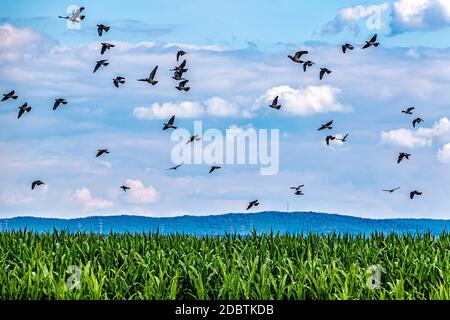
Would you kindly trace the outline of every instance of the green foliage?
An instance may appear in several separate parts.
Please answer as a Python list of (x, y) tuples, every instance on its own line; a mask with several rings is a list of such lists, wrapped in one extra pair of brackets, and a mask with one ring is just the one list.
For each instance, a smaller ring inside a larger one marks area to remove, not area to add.
[[(50, 234), (38, 234), (24, 231), (0, 233), (0, 299), (450, 299), (450, 234), (443, 234), (438, 237), (428, 234), (410, 236), (373, 234), (369, 237), (331, 234), (327, 235), (252, 235), (245, 237), (230, 235), (223, 237), (195, 237), (184, 235), (163, 236), (158, 234), (122, 235), (71, 234), (56, 231)], [(375, 265), (381, 266), (381, 289), (370, 289), (366, 284), (370, 276), (367, 272), (368, 268)], [(79, 289), (70, 289), (66, 281), (71, 275), (67, 269), (73, 265), (77, 266), (81, 273)]]

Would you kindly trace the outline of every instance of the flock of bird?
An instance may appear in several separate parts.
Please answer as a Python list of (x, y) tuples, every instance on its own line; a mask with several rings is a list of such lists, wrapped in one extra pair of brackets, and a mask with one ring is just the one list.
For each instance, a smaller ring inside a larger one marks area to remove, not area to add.
[[(183, 77), (188, 70), (186, 67), (186, 58), (179, 65), (172, 69), (173, 73), (172, 79), (179, 81), (175, 89), (187, 92), (191, 88), (187, 86), (188, 80)], [(301, 50), (292, 55), (287, 56), (293, 62), (301, 65), (304, 72), (315, 65), (316, 63), (310, 60), (302, 58), (310, 53), (305, 50)], [(86, 8), (82, 7), (75, 11), (69, 16), (58, 16), (60, 18), (69, 20), (74, 23), (78, 23), (86, 17), (82, 14)], [(145, 82), (153, 86), (159, 82), (155, 78), (159, 66), (155, 66), (150, 73), (148, 77), (136, 80), (138, 81)], [(330, 145), (331, 141), (338, 140), (343, 143), (347, 141), (349, 134), (346, 134), (343, 138), (339, 138), (333, 135), (327, 135), (325, 138), (326, 145)], [(107, 59), (99, 59), (95, 64), (93, 71), (94, 74), (101, 68), (110, 65)], [(371, 47), (378, 47), (377, 37), (376, 33), (370, 40), (366, 42), (362, 49), (367, 49)], [(32, 107), (25, 102), (19, 108), (18, 118), (31, 111)], [(4, 94), (1, 101), (14, 100), (18, 99), (17, 93), (13, 90)], [(98, 24), (97, 27), (98, 36), (101, 37), (110, 30), (110, 27), (103, 24)], [(103, 55), (116, 45), (106, 42), (102, 42), (101, 47), (100, 54)], [(173, 129), (178, 129), (174, 126), (175, 120), (175, 114), (164, 125), (162, 130)], [(53, 105), (53, 111), (62, 105), (67, 105), (68, 101), (63, 98), (56, 98)], [(333, 120), (320, 125), (317, 131), (333, 130)], [(273, 100), (269, 107), (279, 111), (282, 107), (277, 95)], [(325, 75), (329, 75), (333, 72), (325, 67), (321, 67), (319, 73), (319, 79), (322, 81)], [(113, 81), (114, 86), (118, 88), (127, 81), (124, 77), (118, 76)], [(412, 155), (408, 153), (400, 152), (397, 161), (398, 164), (405, 160), (409, 160)], [(303, 196), (304, 194), (302, 189), (305, 185), (300, 185), (289, 188), (294, 191), (294, 195)], [(343, 55), (349, 51), (354, 50), (354, 46), (348, 43), (341, 45)], [(34, 180), (31, 185), (32, 190), (40, 186), (45, 185), (44, 181), (38, 180)], [(109, 149), (98, 149), (96, 156), (97, 158), (109, 154)], [(249, 201), (246, 211), (259, 205), (259, 200)], [(180, 49), (175, 56), (178, 63), (180, 59), (188, 53)], [(422, 195), (422, 192), (415, 190), (410, 192), (410, 199)], [(201, 139), (197, 134), (188, 139), (187, 144), (192, 143)], [(425, 120), (416, 117), (412, 122), (414, 128)], [(405, 115), (412, 115), (415, 108), (410, 107), (402, 111)], [(214, 164), (209, 171), (210, 174), (222, 168)], [(390, 189), (384, 189), (381, 191), (392, 193), (400, 189), (400, 187)], [(125, 192), (131, 188), (129, 186), (123, 185), (119, 187)], [(175, 171), (183, 165), (179, 164), (168, 169)]]

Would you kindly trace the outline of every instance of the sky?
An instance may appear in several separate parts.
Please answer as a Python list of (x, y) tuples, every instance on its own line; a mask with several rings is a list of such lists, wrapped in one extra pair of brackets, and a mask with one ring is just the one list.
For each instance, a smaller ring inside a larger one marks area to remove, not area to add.
[[(17, 216), (70, 217), (125, 214), (153, 216), (199, 215), (244, 212), (249, 201), (259, 199), (258, 211), (277, 210), (306, 211), (333, 213), (372, 218), (408, 217), (450, 219), (450, 200), (448, 196), (450, 177), (450, 0), (336, 1), (135, 1), (17, 1), (3, 3), (0, 16), (0, 90), (3, 94), (15, 89), (19, 99), (0, 102), (0, 219)], [(226, 164), (210, 175), (208, 164), (185, 165), (174, 171), (166, 169), (174, 165), (170, 154), (177, 143), (171, 140), (172, 131), (162, 131), (162, 125), (175, 114), (177, 128), (193, 131), (195, 121), (201, 121), (203, 129), (232, 130), (279, 129), (279, 172), (274, 175), (260, 175), (260, 165)], [(186, 51), (190, 92), (179, 92), (169, 70), (177, 65), (176, 54), (178, 50)], [(84, 6), (86, 16), (77, 29), (67, 27), (66, 20), (59, 19), (71, 5)], [(286, 57), (299, 50), (309, 50), (307, 58), (317, 63), (305, 72)], [(157, 64), (157, 84), (153, 86), (135, 80), (147, 76)], [(380, 45), (362, 51), (361, 46), (376, 32)], [(325, 143), (326, 134), (341, 137), (349, 132), (348, 142), (333, 141), (329, 147)], [(33, 109), (17, 120), (18, 108), (26, 101)], [(98, 59), (108, 59), (109, 65), (92, 74), (92, 69)], [(334, 119), (334, 128), (328, 132), (318, 132), (317, 127)], [(114, 48), (100, 56), (100, 42), (115, 43)], [(110, 30), (100, 38), (95, 27), (100, 23), (110, 26)], [(52, 111), (55, 98), (66, 98), (70, 103)], [(304, 184), (304, 196), (295, 196), (289, 187)], [(412, 153), (410, 160), (396, 164), (398, 152)], [(124, 76), (127, 82), (119, 88), (113, 87), (112, 78)], [(280, 111), (267, 107), (275, 96), (279, 96)], [(333, 72), (319, 81), (319, 69), (325, 66)], [(343, 54), (339, 46), (350, 42), (356, 49)], [(96, 151), (107, 147), (111, 153), (96, 159)], [(31, 181), (43, 180), (46, 184), (31, 191)], [(409, 200), (411, 190), (423, 191), (422, 196)], [(414, 116), (401, 113), (408, 106), (415, 106)], [(414, 128), (411, 123), (418, 116), (425, 121)], [(380, 191), (401, 186), (392, 194)], [(122, 192), (121, 185), (130, 186), (130, 191)]]

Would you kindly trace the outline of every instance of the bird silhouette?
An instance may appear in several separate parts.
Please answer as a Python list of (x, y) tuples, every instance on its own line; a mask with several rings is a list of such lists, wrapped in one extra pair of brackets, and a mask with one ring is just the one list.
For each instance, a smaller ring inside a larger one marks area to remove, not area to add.
[(296, 186), (289, 188), (292, 190), (296, 190), (297, 191), (302, 190), (300, 189), (304, 187), (304, 185), (298, 185), (300, 186)]
[(184, 51), (182, 50), (179, 50), (177, 53), (176, 58), (178, 62), (180, 57), (186, 55), (184, 54), (188, 54)]
[(332, 71), (326, 68), (321, 68), (320, 71), (320, 80), (322, 80), (324, 75), (327, 74), (333, 73), (332, 72)]
[(68, 16), (58, 16), (59, 18), (66, 19), (73, 22), (79, 22), (85, 18), (85, 15), (82, 15), (83, 10), (86, 8), (82, 7), (81, 7), (74, 11), (73, 11), (72, 15)]
[(345, 43), (345, 44), (341, 46), (342, 50), (343, 53), (345, 54), (347, 50), (353, 50), (354, 48), (351, 44), (347, 43)]
[(108, 32), (110, 28), (111, 27), (102, 24), (98, 24), (97, 27), (98, 35), (101, 36), (102, 36), (103, 32)]
[(303, 69), (305, 73), (307, 69), (307, 67), (310, 67), (316, 64), (312, 61), (308, 60), (309, 61), (305, 61), (303, 64)]
[(113, 44), (107, 43), (105, 42), (100, 44), (102, 45), (101, 49), (101, 55), (103, 55), (104, 54), (106, 50), (110, 50), (113, 46), (114, 47), (116, 46)]
[(412, 123), (414, 128), (416, 127), (416, 125), (421, 123), (425, 121), (424, 120), (420, 118), (415, 118), (417, 119), (414, 119)]
[(347, 138), (349, 135), (350, 134), (346, 134), (343, 138), (336, 138), (336, 140), (340, 140), (342, 142), (347, 142)]
[(200, 141), (201, 139), (199, 135), (193, 135), (195, 136), (191, 136), (190, 139), (185, 143), (187, 144), (191, 143), (195, 141)]
[(183, 62), (178, 66), (177, 66), (173, 69), (170, 70), (173, 71), (178, 71), (182, 73), (189, 71), (187, 70), (189, 69), (185, 68), (187, 62), (185, 61), (187, 60), (183, 60)]
[(125, 82), (125, 78), (120, 76), (116, 77), (114, 80), (113, 78), (113, 83), (115, 86), (115, 87), (119, 88), (120, 83), (121, 84), (124, 84)]
[(259, 204), (258, 200), (253, 200), (255, 201), (250, 201), (246, 210), (248, 210), (255, 206), (258, 206)]
[(381, 191), (392, 193), (400, 189), (400, 187), (396, 187), (398, 188), (390, 189), (384, 189)]
[(183, 80), (187, 80), (186, 79), (182, 77), (183, 73), (184, 72), (176, 71), (175, 70), (173, 77), (172, 75), (172, 79), (179, 81)]
[(328, 135), (325, 140), (326, 140), (326, 144), (329, 145), (330, 143), (330, 141), (332, 141), (336, 139), (336, 137), (331, 135)]
[(281, 107), (281, 105), (278, 105), (278, 102), (279, 96), (276, 96), (272, 102), (269, 106), (270, 107), (274, 109), (275, 109), (279, 110)]
[(151, 72), (148, 77), (149, 78), (138, 79), (138, 81), (142, 81), (150, 83), (152, 85), (154, 85), (158, 83), (158, 81), (156, 80), (154, 80), (158, 67), (158, 64)]
[(378, 47), (379, 43), (375, 41), (377, 41), (377, 34), (376, 34), (368, 41), (366, 41), (366, 43), (362, 48), (362, 49), (366, 49), (372, 46)]
[(298, 63), (302, 63), (304, 62), (300, 59), (302, 55), (307, 54), (308, 54), (308, 51), (298, 51), (293, 55), (295, 56), (289, 55), (288, 54), (288, 58), (292, 60), (293, 62)]
[(100, 60), (98, 61), (97, 61), (94, 69), (93, 72), (94, 73), (102, 66), (107, 66), (109, 65), (108, 60)]
[(9, 99), (13, 99), (14, 100), (18, 98), (17, 94), (16, 96), (15, 94), (15, 90), (13, 90), (5, 94), (3, 94), (3, 97), (1, 101), (5, 101)]
[(294, 192), (294, 195), (299, 195), (303, 196), (305, 194), (300, 190), (298, 190)]
[(45, 183), (39, 180), (35, 180), (37, 181), (32, 182), (31, 189), (34, 190), (36, 186), (46, 185), (45, 184)]
[(104, 154), (109, 154), (109, 153), (108, 149), (98, 149), (98, 151), (96, 155), (96, 157), (99, 157)]
[(123, 184), (120, 188), (125, 192), (128, 190), (130, 190), (130, 187), (124, 185)]
[(407, 153), (402, 152), (400, 153), (399, 154), (397, 162), (399, 164), (405, 157), (408, 161), (410, 159), (408, 158), (412, 155)]
[(22, 115), (26, 112), (27, 112), (27, 113), (31, 111), (31, 107), (30, 105), (29, 107), (27, 103), (25, 103), (20, 107), (19, 108), (18, 119), (20, 119)]
[(169, 170), (174, 170), (174, 171), (178, 169), (178, 168), (182, 166), (182, 164), (178, 164), (180, 165), (177, 165), (173, 167), (166, 169)]
[(56, 98), (53, 106), (53, 110), (56, 110), (62, 103), (62, 105), (66, 105), (68, 103), (66, 99), (62, 98), (57, 98), (57, 100)]
[(215, 165), (211, 167), (209, 173), (213, 173), (212, 172), (221, 168), (220, 166), (215, 166)]
[(411, 192), (410, 193), (410, 198), (411, 200), (414, 199), (415, 196), (421, 196), (422, 194), (423, 193), (415, 190)]
[(164, 123), (164, 126), (162, 130), (166, 130), (170, 128), (174, 129), (178, 129), (177, 128), (176, 126), (173, 126), (175, 119), (175, 115), (171, 117), (167, 123)]
[(180, 91), (186, 91), (186, 92), (190, 90), (190, 87), (186, 87), (186, 83), (187, 84), (189, 80), (184, 80), (180, 82), (175, 88)]
[(413, 113), (412, 111), (416, 108), (414, 107), (411, 107), (407, 108), (408, 109), (402, 111), (402, 113), (404, 113), (408, 115), (412, 115)]
[(320, 131), (326, 129), (330, 129), (334, 128), (332, 126), (333, 120), (330, 121), (324, 124), (323, 123), (319, 129), (316, 130)]

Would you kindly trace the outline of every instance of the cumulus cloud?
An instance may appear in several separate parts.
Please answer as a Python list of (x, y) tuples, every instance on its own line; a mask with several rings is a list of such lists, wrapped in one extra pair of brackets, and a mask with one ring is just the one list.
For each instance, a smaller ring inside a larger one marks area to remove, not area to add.
[(450, 123), (449, 118), (445, 117), (443, 118), (442, 118), (437, 122), (430, 128), (420, 128), (417, 130), (417, 134), (421, 136), (430, 138), (437, 137), (442, 138), (449, 137), (450, 135)]
[(211, 115), (219, 117), (234, 117), (238, 116), (239, 112), (239, 107), (235, 104), (227, 100), (223, 99), (219, 97), (213, 97), (203, 102), (205, 103), (206, 108), (206, 112)]
[(73, 198), (76, 200), (81, 204), (86, 211), (89, 211), (99, 209), (105, 209), (113, 207), (113, 202), (99, 198), (94, 198), (91, 193), (89, 189), (85, 187), (83, 187), (74, 191)]
[(13, 193), (9, 192), (4, 193), (0, 194), (0, 203), (8, 205), (18, 205), (25, 204), (29, 203), (33, 201), (33, 198), (23, 196), (23, 195)]
[(448, 143), (438, 150), (436, 156), (439, 161), (443, 163), (450, 163), (450, 143)]
[(21, 51), (30, 51), (46, 45), (52, 44), (56, 44), (56, 42), (48, 38), (43, 35), (32, 30), (27, 28), (17, 28), (10, 24), (6, 23), (7, 24), (0, 25), (0, 51), (8, 49), (8, 50)]
[(431, 140), (419, 136), (414, 132), (408, 129), (396, 129), (398, 130), (393, 130), (386, 132), (381, 132), (381, 139), (382, 143), (395, 145), (402, 146), (410, 148), (427, 146), (431, 144)]
[(282, 106), (282, 110), (291, 114), (301, 116), (311, 115), (315, 113), (340, 112), (347, 112), (352, 110), (351, 106), (340, 103), (337, 99), (340, 89), (328, 85), (316, 86), (308, 86), (303, 88), (295, 89), (286, 85), (270, 88), (258, 101), (258, 103), (271, 103), (276, 96), (279, 96), (279, 102)]
[(149, 204), (157, 201), (160, 195), (153, 186), (145, 187), (143, 183), (139, 180), (128, 179), (126, 182), (127, 186), (131, 188), (127, 192), (127, 197), (129, 202), (133, 204)]

